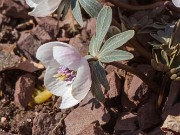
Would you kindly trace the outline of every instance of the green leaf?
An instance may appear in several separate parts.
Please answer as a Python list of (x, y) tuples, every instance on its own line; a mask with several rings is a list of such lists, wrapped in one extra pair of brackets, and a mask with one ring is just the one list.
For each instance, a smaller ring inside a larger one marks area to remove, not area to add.
[(58, 18), (58, 20), (61, 16), (62, 13), (62, 18), (64, 18), (65, 17), (67, 13), (69, 8), (70, 8), (70, 0), (62, 0), (57, 10)]
[(94, 68), (94, 64), (90, 64), (91, 74), (92, 80), (91, 91), (93, 95), (94, 96), (95, 96), (97, 100), (103, 103), (105, 102), (105, 98), (101, 88), (101, 85), (98, 79), (95, 67)]
[(91, 55), (95, 57), (96, 55), (99, 51), (104, 38), (108, 30), (112, 20), (112, 9), (108, 6), (104, 6), (101, 10), (99, 14), (98, 14), (96, 26), (96, 33), (94, 39), (96, 41), (93, 41), (93, 44), (90, 44), (90, 51)]
[(104, 69), (99, 63), (99, 61), (96, 61), (94, 64), (94, 68), (96, 69), (97, 77), (99, 81), (107, 91), (108, 89), (109, 91), (110, 87), (106, 77), (106, 73)]
[(89, 47), (89, 51), (91, 55), (94, 54), (95, 54), (94, 49), (95, 46), (94, 46), (96, 42), (96, 38), (94, 34), (90, 41)]
[(116, 61), (128, 60), (133, 58), (133, 54), (130, 53), (125, 51), (119, 50), (113, 50), (113, 51), (106, 54), (101, 55), (98, 57), (99, 61), (103, 62), (104, 63), (108, 63)]
[(96, 0), (79, 0), (79, 1), (81, 5), (88, 14), (92, 17), (97, 17), (99, 12), (100, 12), (100, 11), (102, 7), (100, 3)]
[(104, 55), (120, 47), (133, 37), (135, 33), (134, 30), (130, 30), (123, 32), (115, 35), (107, 40), (102, 47), (99, 53), (99, 55)]
[(80, 7), (79, 2), (78, 0), (71, 0), (71, 5), (72, 13), (77, 22), (81, 25), (82, 28), (83, 25), (83, 21)]

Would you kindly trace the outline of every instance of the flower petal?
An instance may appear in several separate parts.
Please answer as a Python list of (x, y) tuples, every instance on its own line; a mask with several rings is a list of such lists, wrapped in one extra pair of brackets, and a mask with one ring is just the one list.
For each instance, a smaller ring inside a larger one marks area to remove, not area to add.
[(176, 7), (180, 7), (180, 0), (172, 0), (172, 2)]
[(65, 94), (67, 90), (72, 89), (71, 83), (70, 85), (69, 82), (57, 80), (56, 79), (56, 78), (52, 76), (56, 74), (57, 74), (58, 68), (51, 67), (47, 67), (44, 79), (44, 84), (47, 89), (53, 94), (57, 96), (63, 96), (64, 94), (64, 92)]
[(60, 109), (66, 109), (72, 107), (76, 105), (80, 102), (80, 100), (76, 100), (75, 97), (74, 99), (71, 93), (71, 89), (69, 89), (69, 91), (68, 89), (62, 97), (62, 101), (60, 107)]
[(81, 100), (86, 96), (90, 89), (92, 81), (91, 79), (91, 75), (89, 65), (87, 61), (83, 56), (81, 59), (80, 65), (78, 69), (76, 77), (72, 85), (72, 94), (75, 99), (80, 100)]
[(59, 64), (68, 68), (71, 70), (75, 70), (75, 72), (78, 68), (82, 57), (81, 56), (75, 48), (73, 48), (69, 45), (67, 46), (57, 46), (53, 47), (53, 54), (54, 58)]
[(37, 6), (37, 3), (33, 0), (26, 0), (26, 2), (29, 6), (33, 8)]
[(29, 15), (37, 17), (44, 17), (51, 14), (52, 13), (57, 9), (61, 1), (62, 0), (41, 0), (41, 2), (35, 7), (33, 11), (29, 12)]
[(50, 43), (46, 43), (40, 46), (38, 49), (36, 53), (36, 58), (40, 60), (44, 65), (45, 63), (46, 68), (48, 66), (56, 67), (59, 67), (60, 66), (58, 62), (53, 58), (53, 48), (54, 46), (58, 46), (59, 44), (59, 42), (48, 42)]

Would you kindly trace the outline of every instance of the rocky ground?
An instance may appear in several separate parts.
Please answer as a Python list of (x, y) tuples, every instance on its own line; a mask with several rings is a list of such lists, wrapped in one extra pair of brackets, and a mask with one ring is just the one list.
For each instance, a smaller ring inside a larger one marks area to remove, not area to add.
[[(176, 81), (169, 81), (166, 85), (162, 106), (157, 107), (156, 103), (158, 96), (157, 92), (152, 90), (138, 77), (128, 72), (109, 65), (106, 68), (108, 80), (110, 84), (110, 90), (105, 95), (107, 100), (104, 106), (100, 103), (90, 94), (77, 106), (71, 109), (65, 110), (60, 110), (59, 107), (61, 100), (59, 97), (52, 96), (46, 103), (28, 105), (33, 100), (32, 96), (37, 88), (41, 93), (43, 84), (44, 66), (37, 61), (35, 54), (38, 47), (44, 43), (55, 40), (65, 42), (75, 46), (80, 52), (83, 55), (87, 54), (87, 50), (90, 39), (95, 32), (95, 19), (85, 18), (84, 25), (86, 27), (80, 28), (72, 18), (71, 14), (68, 14), (63, 21), (59, 21), (59, 26), (55, 15), (43, 18), (33, 18), (27, 14), (30, 10), (23, 0), (18, 1), (12, 0), (0, 0), (0, 28), (0, 135), (12, 135), (16, 134), (23, 135), (61, 135), (65, 134), (70, 135), (106, 135), (110, 134), (121, 135), (172, 135), (179, 134), (170, 130), (166, 133), (161, 130), (161, 127), (168, 115), (176, 116), (180, 115), (180, 83)], [(131, 60), (131, 66), (143, 72), (150, 78), (155, 78), (159, 84), (162, 80), (158, 80), (157, 72), (147, 62), (139, 60)], [(128, 49), (133, 52), (133, 48), (129, 47)]]

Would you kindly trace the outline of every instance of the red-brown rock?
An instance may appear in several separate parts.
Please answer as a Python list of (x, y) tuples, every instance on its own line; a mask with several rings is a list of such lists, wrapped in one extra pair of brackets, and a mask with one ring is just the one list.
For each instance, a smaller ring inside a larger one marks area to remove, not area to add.
[(128, 113), (122, 113), (118, 118), (118, 119), (114, 128), (114, 133), (117, 134), (121, 134), (128, 131), (128, 132), (130, 131), (134, 131), (138, 129), (137, 120), (138, 119), (136, 114)]
[[(107, 79), (109, 83), (110, 89), (110, 90), (106, 92), (108, 93), (105, 93), (106, 99), (107, 98), (111, 98), (109, 99), (116, 97), (120, 94), (121, 88), (121, 83), (119, 78), (116, 74), (115, 72), (112, 72), (107, 75)], [(106, 88), (102, 87), (102, 90), (105, 92), (105, 89)]]
[(32, 99), (32, 94), (34, 90), (35, 86), (35, 77), (33, 75), (29, 74), (24, 74), (26, 75), (22, 75), (18, 80), (16, 83), (15, 87), (14, 100), (17, 106), (21, 108), (26, 108), (28, 104)]
[[(124, 91), (128, 96), (129, 100), (133, 102), (136, 105), (138, 105), (143, 99), (148, 90), (148, 86), (138, 77), (134, 75), (129, 73), (128, 77), (127, 75), (126, 77), (124, 87)], [(139, 70), (144, 73), (147, 74), (148, 77), (151, 78), (153, 74), (153, 70), (152, 70), (151, 66), (147, 65), (139, 65), (137, 68), (137, 70)]]
[(80, 103), (79, 107), (75, 109), (66, 117), (64, 121), (65, 121), (66, 129), (66, 135), (72, 135), (72, 132), (75, 135), (80, 134), (84, 130), (89, 127), (91, 123), (96, 122), (97, 122), (101, 125), (104, 124), (109, 121), (109, 114), (106, 112), (104, 107), (94, 98), (93, 98), (91, 93), (89, 93), (87, 97)]
[(77, 135), (105, 135), (103, 129), (99, 126), (94, 125), (96, 124), (90, 124), (87, 128)]

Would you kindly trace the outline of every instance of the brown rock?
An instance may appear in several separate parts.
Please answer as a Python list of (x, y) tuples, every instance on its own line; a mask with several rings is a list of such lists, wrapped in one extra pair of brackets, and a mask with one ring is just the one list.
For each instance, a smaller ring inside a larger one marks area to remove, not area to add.
[(107, 73), (108, 74), (112, 72), (117, 72), (119, 70), (117, 68), (111, 65), (107, 65), (105, 68)]
[(135, 130), (137, 131), (130, 131), (122, 133), (117, 133), (114, 135), (147, 135), (147, 134), (140, 130)]
[[(153, 129), (149, 132), (148, 131), (148, 135), (167, 135), (167, 134), (163, 132), (160, 128), (161, 127), (157, 127)], [(172, 133), (172, 135), (173, 135), (173, 134)]]
[(25, 31), (24, 30), (21, 34), (19, 39), (17, 43), (18, 48), (22, 51), (27, 58), (30, 59), (34, 58), (37, 50), (38, 48), (41, 44), (41, 42), (34, 36), (30, 33)]
[(168, 115), (172, 115), (176, 116), (180, 115), (180, 103), (178, 103), (174, 105), (173, 106), (168, 108), (169, 109), (164, 110), (162, 115), (162, 119), (165, 120)]
[(164, 107), (164, 111), (167, 111), (165, 110), (169, 109), (177, 102), (178, 98), (179, 96), (180, 98), (180, 82), (176, 81), (172, 81), (170, 88), (169, 94), (166, 102)]
[(87, 25), (87, 32), (88, 30), (91, 34), (91, 37), (95, 34), (96, 30), (96, 19), (94, 18), (92, 18), (88, 20)]
[(81, 54), (83, 56), (87, 55), (88, 51), (88, 44), (85, 44), (80, 37), (80, 35), (78, 35), (70, 39), (69, 44), (73, 45), (75, 48), (76, 46), (76, 48)]
[(32, 99), (32, 94), (34, 90), (35, 84), (35, 77), (30, 74), (24, 74), (26, 75), (22, 75), (18, 80), (16, 83), (15, 88), (14, 98), (15, 104), (21, 108), (26, 108), (28, 104)]
[(0, 2), (0, 6), (2, 6), (2, 9), (0, 9), (4, 11), (2, 13), (8, 16), (15, 18), (30, 18), (30, 15), (29, 17), (28, 12), (24, 6), (17, 2), (12, 0), (4, 0)]
[(144, 104), (138, 109), (138, 114), (137, 112), (138, 117), (138, 121), (140, 129), (142, 130), (146, 130), (155, 126), (161, 122), (161, 118), (156, 109), (155, 98), (156, 97), (152, 94), (149, 98), (149, 101)]
[(71, 135), (73, 133), (74, 135), (79, 134), (88, 127), (91, 123), (96, 122), (97, 122), (102, 125), (109, 121), (109, 114), (106, 112), (104, 107), (94, 98), (93, 98), (91, 93), (89, 93), (87, 97), (81, 102), (79, 107), (75, 109), (66, 117), (64, 121), (65, 121), (66, 129), (66, 135)]
[(105, 135), (103, 129), (99, 126), (94, 125), (96, 124), (90, 124), (87, 128), (77, 135)]
[[(118, 76), (117, 76), (115, 72), (111, 72), (111, 73), (107, 75), (107, 79), (109, 83), (110, 89), (111, 90), (107, 91), (108, 92), (104, 94), (106, 94), (106, 98), (112, 98), (116, 97), (120, 94), (121, 86), (120, 80)], [(105, 93), (105, 88), (103, 87), (102, 88), (102, 89)]]
[(38, 116), (34, 118), (33, 122), (32, 133), (34, 135), (48, 135), (55, 126), (56, 122), (55, 117), (50, 115), (51, 114), (45, 113), (40, 112)]
[[(130, 75), (126, 76), (124, 87), (124, 91), (128, 96), (129, 100), (133, 102), (134, 104), (138, 105), (143, 99), (148, 90), (148, 86), (139, 78), (136, 76), (132, 74), (128, 74)], [(149, 65), (139, 65), (137, 68), (137, 70), (139, 70), (146, 74), (147, 74), (148, 77), (151, 77), (152, 75), (153, 70), (152, 69)]]
[(22, 58), (14, 54), (15, 45), (13, 44), (0, 44), (0, 71), (4, 70), (8, 68), (10, 68), (18, 65), (19, 63), (22, 59)]
[(55, 19), (51, 17), (44, 17), (42, 18), (36, 18), (38, 25), (37, 24), (36, 28), (33, 29), (32, 33), (43, 43), (51, 41), (56, 39), (58, 33), (61, 27), (65, 26), (64, 25), (60, 20), (59, 25), (59, 29), (57, 25), (58, 23), (59, 22)]
[(137, 130), (138, 127), (137, 122), (137, 115), (130, 113), (122, 113), (118, 118), (118, 119), (114, 128), (114, 133), (117, 134), (121, 134), (128, 131), (133, 131)]

